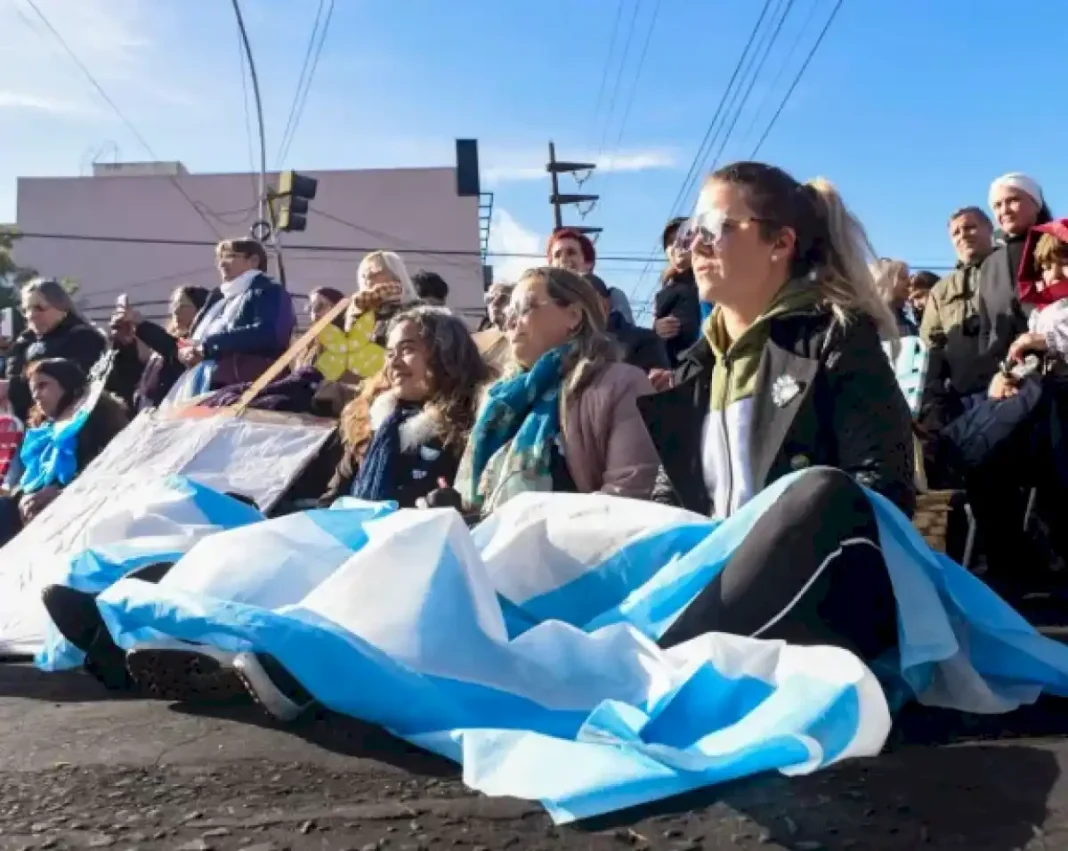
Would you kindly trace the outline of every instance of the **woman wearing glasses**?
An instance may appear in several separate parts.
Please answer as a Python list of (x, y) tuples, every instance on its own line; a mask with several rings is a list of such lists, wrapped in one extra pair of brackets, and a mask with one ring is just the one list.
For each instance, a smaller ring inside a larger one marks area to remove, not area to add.
[(821, 179), (804, 185), (776, 167), (743, 161), (718, 170), (705, 182), (694, 217), (680, 229), (679, 242), (690, 250), (701, 299), (716, 305), (697, 344), (686, 353), (663, 393), (638, 401), (663, 464), (662, 494), (688, 509), (721, 518), (730, 517), (766, 486), (794, 471), (818, 467), (793, 481), (775, 504), (759, 517), (719, 577), (694, 602), (661, 640), (669, 646), (712, 629), (742, 634), (845, 646), (870, 660), (892, 645), (896, 636), (894, 597), (881, 555), (877, 527), (862, 485), (886, 497), (908, 514), (914, 507), (912, 439), (909, 412), (880, 343), (880, 332), (894, 334), (895, 320), (877, 294), (868, 265), (871, 250), (861, 225), (848, 213), (835, 189)]
[(514, 372), (492, 385), (474, 426), (457, 476), (456, 489), (466, 509), (482, 517), (521, 491), (604, 493), (637, 498), (650, 497), (658, 470), (658, 457), (636, 407), (637, 398), (654, 390), (643, 371), (619, 362), (619, 350), (605, 332), (607, 316), (600, 296), (586, 279), (563, 268), (544, 267), (528, 270), (514, 287), (507, 322)]

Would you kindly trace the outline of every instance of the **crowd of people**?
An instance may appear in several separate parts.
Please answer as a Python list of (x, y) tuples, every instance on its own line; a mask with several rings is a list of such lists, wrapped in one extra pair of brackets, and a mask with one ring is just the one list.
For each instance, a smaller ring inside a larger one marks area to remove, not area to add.
[[(705, 180), (693, 216), (669, 221), (662, 232), (665, 266), (653, 303), (652, 328), (637, 326), (625, 294), (596, 276), (596, 248), (585, 235), (565, 228), (551, 234), (544, 264), (486, 292), (486, 317), (475, 334), (448, 309), (448, 285), (434, 272), (409, 273), (400, 255), (372, 252), (360, 264), (355, 293), (316, 288), (306, 303), (313, 324), (349, 300), (335, 320), (346, 333), (366, 316), (385, 361), (375, 374), (324, 375), (324, 343), (315, 341), (251, 405), (337, 419), (336, 435), (278, 510), (291, 510), (308, 497), (325, 506), (342, 496), (394, 501), (404, 508), (452, 507), (474, 524), (523, 491), (598, 493), (671, 503), (707, 517), (728, 518), (782, 477), (807, 469), (760, 518), (731, 560), (660, 640), (665, 648), (710, 630), (845, 647), (872, 661), (896, 641), (896, 605), (867, 488), (910, 516), (916, 507), (917, 481), (963, 492), (978, 522), (987, 578), (1006, 595), (1026, 588), (1068, 554), (1067, 533), (1054, 520), (1068, 497), (1068, 462), (1062, 441), (1068, 349), (1068, 220), (1054, 221), (1037, 182), (1018, 172), (1000, 177), (989, 188), (990, 216), (978, 206), (961, 207), (947, 218), (958, 267), (942, 279), (892, 258), (876, 258), (863, 227), (826, 180), (803, 182), (772, 165), (742, 161), (717, 170)], [(175, 403), (229, 405), (290, 348), (297, 324), (289, 293), (267, 275), (268, 253), (254, 240), (234, 238), (216, 248), (222, 284), (210, 292), (187, 286), (174, 291), (168, 327), (148, 322), (131, 303), (119, 306), (105, 334), (87, 324), (57, 282), (35, 280), (21, 294), (28, 329), (9, 342), (0, 397), (12, 418), (28, 426), (0, 498), (0, 546), (36, 517), (138, 411)], [(187, 659), (176, 677), (168, 650), (146, 648), (126, 656), (109, 640), (88, 594), (53, 587), (45, 595), (53, 620), (109, 684), (127, 686), (135, 680), (170, 696), (192, 689)], [(235, 670), (208, 659), (198, 670), (209, 681), (225, 668), (280, 718), (292, 716), (309, 698), (274, 660), (245, 655)], [(904, 337), (922, 339), (925, 381), (919, 411), (910, 410), (885, 347)], [(1032, 493), (1051, 533), (1048, 552), (1024, 528)], [(90, 374), (106, 377), (106, 392), (93, 392)]]

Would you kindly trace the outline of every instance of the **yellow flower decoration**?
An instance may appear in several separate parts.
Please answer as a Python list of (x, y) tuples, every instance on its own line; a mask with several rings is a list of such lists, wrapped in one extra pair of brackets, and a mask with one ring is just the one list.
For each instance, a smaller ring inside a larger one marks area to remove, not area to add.
[(347, 334), (333, 324), (327, 326), (318, 338), (324, 350), (316, 362), (316, 367), (326, 380), (335, 381), (347, 372), (352, 372), (364, 378), (375, 375), (385, 363), (385, 349), (371, 341), (375, 325), (374, 312), (365, 312), (358, 317)]

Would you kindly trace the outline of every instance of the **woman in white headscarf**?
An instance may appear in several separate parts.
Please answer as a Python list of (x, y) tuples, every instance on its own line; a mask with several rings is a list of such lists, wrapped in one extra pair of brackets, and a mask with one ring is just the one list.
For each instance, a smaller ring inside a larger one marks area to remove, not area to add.
[(1023, 259), (1026, 237), (1031, 227), (1051, 221), (1052, 217), (1038, 182), (1023, 173), (1013, 172), (997, 178), (990, 186), (989, 203), (1003, 240), (1002, 244), (984, 260), (979, 272), (978, 307), (980, 322), (980, 350), (988, 380), (995, 374), (1014, 340), (1028, 329), (1027, 316), (1017, 295), (1017, 279)]

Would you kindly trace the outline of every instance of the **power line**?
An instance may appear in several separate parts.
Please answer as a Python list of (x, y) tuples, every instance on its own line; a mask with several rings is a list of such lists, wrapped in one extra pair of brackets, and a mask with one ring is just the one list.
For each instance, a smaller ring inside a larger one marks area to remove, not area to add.
[(256, 170), (253, 146), (253, 134), (249, 106), (248, 75), (240, 28), (236, 32), (237, 38), (242, 94), (242, 102), (247, 143), (247, 151), (249, 163), (249, 174), (253, 197), (253, 208), (259, 205), (259, 190), (255, 177)]
[[(290, 115), (291, 121), (287, 122), (288, 128), (288, 136), (284, 136), (278, 155), (279, 165), (283, 162), (287, 156), (295, 137), (308, 97), (331, 23), (335, 5), (334, 0), (330, 0), (314, 51), (304, 84), (303, 93), (299, 87), (300, 80)], [(314, 27), (309, 43), (309, 56), (315, 37), (315, 32)]]
[[(154, 160), (159, 161), (160, 159), (151, 146), (108, 94), (87, 67), (81, 60), (36, 4), (35, 0), (25, 0), (70, 58), (77, 66), (102, 98)], [(197, 213), (217, 238), (222, 238), (219, 232), (180, 185), (175, 177), (168, 175), (168, 180)]]
[(611, 69), (611, 61), (626, 0), (619, 0), (609, 42), (609, 49), (607, 54), (593, 113), (594, 131), (597, 125), (609, 74)]
[[(19, 231), (19, 239), (50, 239), (62, 241), (75, 241), (126, 244), (215, 247), (215, 241), (168, 238), (159, 238), (56, 233), (44, 233)], [(293, 245), (290, 250), (294, 252), (302, 251), (316, 253), (364, 254), (383, 249), (379, 247), (361, 247), (345, 245)], [(478, 250), (420, 248), (396, 248), (388, 249), (400, 254), (413, 254), (429, 256), (460, 257), (482, 257), (482, 252)], [(597, 260), (609, 263), (642, 263), (658, 260), (659, 256), (654, 257), (629, 255), (599, 255)], [(488, 254), (495, 257), (546, 260), (543, 253), (505, 252), (492, 252)], [(924, 267), (933, 270), (955, 268), (951, 266), (928, 265)]]
[(704, 161), (711, 147), (709, 143), (722, 113), (734, 88), (735, 84), (758, 35), (761, 26), (770, 8), (772, 0), (765, 0), (760, 14), (753, 28), (710, 123), (686, 174), (665, 221), (673, 215), (679, 204), (689, 192), (700, 173)]
[(747, 102), (774, 46), (793, 7), (795, 0), (783, 0), (785, 6), (781, 5), (776, 9), (783, 9), (769, 39), (763, 45), (763, 52), (759, 60), (755, 64), (755, 70), (739, 103), (732, 120), (712, 161), (711, 169), (714, 170), (718, 164), (735, 129)]
[[(666, 221), (672, 217), (680, 202), (688, 193), (700, 169), (706, 154), (706, 149), (738, 77), (771, 5), (772, 0), (765, 0), (759, 16), (751, 32), (702, 140), (696, 152), (679, 189), (664, 220)], [(643, 283), (654, 261), (650, 262), (642, 271), (638, 281), (632, 291), (632, 295), (636, 293)]]
[[(194, 276), (217, 270), (215, 265), (204, 266), (182, 272), (170, 274), (154, 278), (128, 282), (122, 285), (94, 291), (88, 295), (93, 297), (115, 293), (122, 293), (128, 290), (159, 283), (164, 283)], [(85, 309), (93, 309), (104, 305), (87, 305)]]
[[(31, 239), (50, 239), (62, 241), (75, 241), (126, 244), (215, 247), (215, 241), (168, 238), (158, 238), (57, 233), (20, 232), (20, 238)], [(481, 257), (483, 253), (479, 250), (417, 248), (391, 248), (395, 253), (450, 257)], [(289, 251), (352, 253), (368, 253), (383, 249), (379, 246), (371, 247), (360, 247), (344, 245), (293, 245)], [(546, 260), (543, 253), (487, 252), (491, 256), (509, 258), (520, 258)], [(640, 257), (605, 256), (598, 259), (611, 262), (644, 262), (651, 258)]]
[(260, 162), (258, 188), (258, 221), (264, 221), (266, 216), (267, 193), (266, 188), (266, 140), (261, 95), (258, 77), (244, 20), (238, 0), (232, 0), (232, 5), (248, 65), (255, 102), (259, 132)]
[[(362, 226), (316, 208), (309, 207), (310, 212), (321, 217), (347, 227), (376, 239), (381, 240), (387, 245), (405, 245), (417, 251), (417, 243), (402, 237)], [(445, 261), (445, 265), (459, 266), (456, 262)]]
[(297, 81), (290, 109), (281, 138), (276, 158), (279, 168), (281, 165), (282, 153), (289, 135), (299, 102), (316, 39), (327, 0), (319, 0), (318, 6)]
[[(608, 159), (609, 164), (613, 161), (620, 150), (625, 131), (634, 102), (660, 11), (662, 0), (656, 1), (646, 34), (646, 37), (639, 58), (629, 97), (626, 104), (613, 150)], [(606, 182), (612, 173), (610, 169), (606, 169)]]
[(597, 153), (597, 160), (599, 160), (604, 150), (617, 98), (632, 40), (642, 0), (635, 0), (633, 13), (629, 22), (627, 33), (615, 82), (612, 88), (605, 119), (605, 123)]
[(819, 8), (820, 0), (814, 0), (803, 23), (799, 29), (792, 45), (785, 55), (774, 78), (763, 94), (759, 103), (753, 113), (752, 120), (742, 138), (752, 138), (758, 124), (760, 116), (769, 100), (771, 93), (777, 89), (786, 69), (790, 66), (797, 49), (801, 44), (804, 33), (807, 32)]
[(751, 158), (755, 157), (770, 133), (819, 48), (843, 4), (844, 0), (838, 0), (812, 48), (803, 63), (775, 113), (753, 150)]

